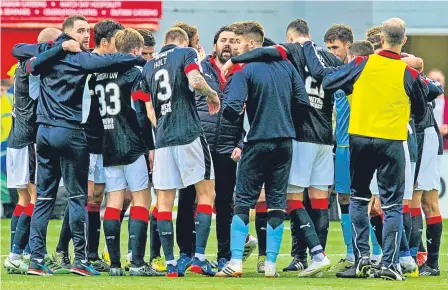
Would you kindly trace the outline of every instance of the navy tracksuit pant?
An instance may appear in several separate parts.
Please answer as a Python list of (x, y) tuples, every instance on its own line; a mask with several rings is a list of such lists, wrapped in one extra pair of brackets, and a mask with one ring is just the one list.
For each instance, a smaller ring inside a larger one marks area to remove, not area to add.
[(75, 252), (75, 260), (86, 260), (86, 252), (87, 214), (86, 210), (88, 173), (89, 163), (89, 154), (87, 138), (85, 131), (80, 129), (72, 129), (61, 127), (57, 127), (41, 124), (38, 129), (37, 136), (37, 157), (38, 161), (37, 176), (37, 199), (31, 221), (30, 238), (31, 258), (37, 260), (43, 259), (46, 252), (46, 241), (47, 229), (50, 217), (53, 211), (56, 197), (61, 177), (63, 178), (64, 184), (69, 196), (69, 200), (68, 204), (69, 208), (70, 228), (72, 235)]
[(386, 267), (392, 264), (399, 262), (399, 250), (403, 226), (402, 214), (405, 183), (405, 157), (403, 141), (395, 140), (389, 140), (359, 136), (355, 135), (350, 135), (350, 159), (351, 189), (350, 212), (353, 230), (353, 245), (356, 258), (370, 257), (369, 238), (369, 219), (367, 208), (372, 195), (369, 186), (376, 169), (382, 209), (384, 213), (383, 238), (383, 262)]

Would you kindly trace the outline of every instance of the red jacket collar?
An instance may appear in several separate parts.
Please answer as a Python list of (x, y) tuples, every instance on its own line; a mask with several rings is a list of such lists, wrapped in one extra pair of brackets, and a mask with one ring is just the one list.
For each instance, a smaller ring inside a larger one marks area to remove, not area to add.
[(221, 75), (221, 70), (216, 63), (216, 60), (214, 55), (210, 58), (210, 62), (215, 70), (216, 70), (220, 84), (221, 89), (224, 90), (225, 85), (227, 80)]
[(394, 59), (401, 59), (401, 58), (400, 54), (398, 54), (394, 52), (387, 50), (381, 50), (378, 54), (382, 56)]
[(244, 63), (237, 63), (239, 64), (235, 64), (229, 74), (229, 76), (234, 74), (239, 71), (241, 71), (246, 64)]

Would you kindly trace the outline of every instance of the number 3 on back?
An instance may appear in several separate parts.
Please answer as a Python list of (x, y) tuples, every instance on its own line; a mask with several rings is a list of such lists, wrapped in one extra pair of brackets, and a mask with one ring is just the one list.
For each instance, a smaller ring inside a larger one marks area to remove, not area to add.
[(161, 69), (155, 73), (155, 79), (159, 84), (159, 91), (157, 94), (157, 98), (161, 101), (166, 101), (170, 99), (172, 94), (172, 91), (171, 86), (169, 82), (169, 74), (167, 70), (165, 69)]

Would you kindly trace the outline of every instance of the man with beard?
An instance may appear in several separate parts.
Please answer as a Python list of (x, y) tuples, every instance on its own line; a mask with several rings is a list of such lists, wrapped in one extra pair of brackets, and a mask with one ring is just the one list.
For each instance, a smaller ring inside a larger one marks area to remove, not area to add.
[[(197, 108), (204, 132), (211, 151), (215, 172), (215, 189), (216, 195), (215, 199), (216, 217), (216, 229), (218, 244), (218, 251), (217, 258), (219, 271), (225, 265), (230, 258), (230, 228), (232, 217), (232, 213), (233, 193), (236, 181), (236, 173), (237, 163), (240, 159), (243, 143), (244, 132), (242, 128), (242, 117), (233, 122), (222, 117), (222, 113), (214, 115), (209, 114), (205, 96), (197, 95), (196, 98)], [(235, 44), (235, 35), (230, 27), (224, 26), (218, 30), (214, 38), (214, 53), (206, 57), (201, 63), (205, 78), (210, 87), (217, 92), (222, 101), (227, 80), (221, 77), (221, 66), (229, 59), (233, 56), (233, 47)]]

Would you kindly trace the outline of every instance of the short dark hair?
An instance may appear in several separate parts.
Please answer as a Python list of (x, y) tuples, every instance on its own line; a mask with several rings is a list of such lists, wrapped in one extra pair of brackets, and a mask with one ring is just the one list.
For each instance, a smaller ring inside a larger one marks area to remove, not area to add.
[(115, 44), (118, 52), (126, 53), (130, 53), (134, 48), (142, 48), (144, 43), (144, 41), (143, 37), (137, 30), (130, 28), (126, 28), (126, 29), (118, 31), (115, 37)]
[(286, 33), (291, 30), (294, 32), (295, 32), (308, 36), (309, 34), (309, 27), (307, 22), (303, 19), (298, 18), (298, 19), (293, 20), (287, 27)]
[(219, 38), (221, 33), (224, 32), (234, 32), (233, 28), (231, 27), (233, 26), (224, 26), (222, 27), (215, 33), (213, 41), (213, 44), (216, 44)]
[(353, 43), (354, 39), (354, 36), (352, 31), (350, 27), (346, 25), (342, 24), (337, 24), (330, 27), (325, 34), (324, 38), (324, 42), (334, 42), (335, 40), (339, 40), (343, 42), (348, 42)]
[(354, 41), (349, 48), (350, 54), (353, 56), (366, 56), (370, 55), (374, 53), (374, 48), (372, 44), (369, 41), (365, 40), (361, 40), (357, 41)]
[(380, 37), (382, 30), (382, 25), (378, 25), (380, 26), (375, 26), (367, 30), (365, 34), (366, 38), (366, 40), (373, 44), (374, 49), (378, 49), (382, 47), (381, 42), (381, 37)]
[(193, 38), (197, 33), (198, 35), (198, 29), (194, 26), (188, 24), (184, 22), (176, 22), (173, 26), (173, 27), (177, 27), (185, 31), (187, 34), (189, 41), (190, 46), (191, 46), (191, 42)]
[(258, 22), (254, 21), (249, 21), (245, 22), (242, 22), (236, 23), (232, 26), (233, 30), (236, 35), (241, 35), (248, 36), (254, 40), (258, 42), (263, 43), (264, 39), (264, 29), (262, 25)]
[(74, 24), (75, 21), (79, 20), (86, 21), (87, 23), (87, 19), (83, 16), (79, 14), (75, 14), (70, 16), (65, 19), (62, 25), (62, 29), (64, 32), (68, 29), (73, 28)]
[(155, 38), (154, 37), (151, 31), (144, 29), (138, 29), (137, 31), (141, 34), (144, 40), (144, 46), (155, 46), (156, 44)]
[(104, 20), (95, 24), (94, 29), (94, 42), (96, 47), (100, 47), (101, 39), (105, 38), (109, 42), (116, 32), (124, 29), (124, 26), (117, 22), (112, 20)]
[(183, 41), (188, 41), (189, 39), (187, 33), (182, 29), (178, 27), (172, 27), (166, 32), (165, 37), (165, 43), (167, 43), (170, 41), (178, 40)]
[(383, 23), (382, 30), (382, 34), (385, 40), (389, 45), (393, 46), (397, 46), (402, 45), (403, 42), (406, 36), (406, 27), (405, 23), (402, 19), (398, 18), (392, 18), (387, 20)]

